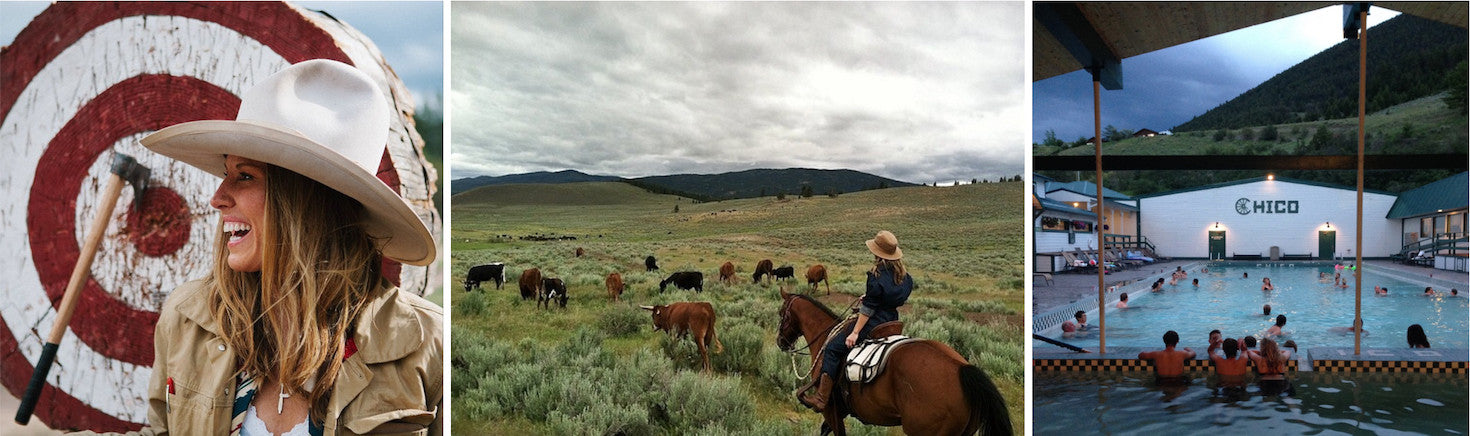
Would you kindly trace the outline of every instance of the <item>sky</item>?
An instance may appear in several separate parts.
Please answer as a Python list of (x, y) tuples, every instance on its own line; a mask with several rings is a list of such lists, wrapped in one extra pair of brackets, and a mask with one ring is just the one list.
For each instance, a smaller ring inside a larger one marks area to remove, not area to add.
[[(415, 103), (421, 107), (428, 104), (434, 107), (442, 107), (444, 60), (444, 7), (442, 2), (345, 2), (312, 1), (295, 3), (308, 9), (325, 11), (369, 37), (413, 94)], [(0, 1), (0, 45), (9, 45), (25, 26), (48, 6), (50, 2), (20, 2)]]
[[(1169, 129), (1230, 100), (1292, 66), (1342, 41), (1342, 5), (1336, 5), (1125, 59), (1122, 61), (1124, 89), (1101, 92), (1102, 124), (1130, 130), (1146, 128), (1157, 131)], [(1042, 142), (1048, 129), (1054, 130), (1058, 139), (1069, 142), (1094, 136), (1091, 79), (1087, 72), (1079, 70), (1033, 83), (1033, 142)], [(1395, 11), (1372, 7), (1369, 16), (1369, 28), (1398, 15)]]
[(449, 111), (453, 128), (452, 178), (572, 169), (592, 174), (629, 177), (687, 173), (709, 174), (755, 168), (851, 169), (914, 183), (1020, 175), (1027, 148), (1025, 92), (1024, 11), (1021, 3), (456, 3), (451, 5), (452, 86)]

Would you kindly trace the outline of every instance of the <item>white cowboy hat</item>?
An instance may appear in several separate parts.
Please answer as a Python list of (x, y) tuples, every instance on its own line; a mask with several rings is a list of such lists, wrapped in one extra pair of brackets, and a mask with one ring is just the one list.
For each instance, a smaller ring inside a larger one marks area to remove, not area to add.
[(385, 150), (389, 129), (389, 108), (379, 89), (367, 75), (354, 67), (337, 61), (317, 59), (294, 64), (263, 80), (244, 93), (236, 120), (207, 120), (182, 123), (165, 128), (143, 138), (140, 143), (153, 151), (188, 164), (220, 177), (225, 173), (225, 155), (238, 156), (285, 168), (321, 183), (362, 203), (369, 214), (364, 224), (368, 233), (379, 240), (383, 256), (411, 265), (427, 265), (436, 258), (435, 244), (425, 225), (395, 191), (375, 176)]

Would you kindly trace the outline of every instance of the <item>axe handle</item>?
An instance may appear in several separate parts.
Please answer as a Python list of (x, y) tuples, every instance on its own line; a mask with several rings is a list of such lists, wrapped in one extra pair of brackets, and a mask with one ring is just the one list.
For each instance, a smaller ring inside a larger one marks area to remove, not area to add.
[(51, 331), (40, 359), (36, 365), (31, 379), (17, 412), (16, 422), (23, 424), (28, 423), (42, 390), (60, 344), (77, 304), (82, 287), (90, 277), (90, 268), (125, 182), (121, 176), (112, 173), (91, 227), (73, 270)]

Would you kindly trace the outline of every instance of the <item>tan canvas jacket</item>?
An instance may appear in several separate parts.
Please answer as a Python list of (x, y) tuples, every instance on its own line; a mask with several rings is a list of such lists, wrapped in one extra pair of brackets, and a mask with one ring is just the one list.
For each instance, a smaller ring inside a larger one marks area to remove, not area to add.
[[(357, 352), (345, 360), (337, 379), (324, 425), (324, 435), (390, 434), (395, 435), (442, 435), (443, 364), (442, 309), (417, 296), (399, 291), (395, 286), (381, 288), (353, 331)], [(166, 302), (155, 330), (155, 358), (149, 392), (149, 427), (131, 434), (152, 435), (227, 435), (230, 429), (235, 379), (235, 354), (223, 341), (199, 280), (181, 285)], [(168, 378), (173, 378), (174, 394), (166, 395)]]

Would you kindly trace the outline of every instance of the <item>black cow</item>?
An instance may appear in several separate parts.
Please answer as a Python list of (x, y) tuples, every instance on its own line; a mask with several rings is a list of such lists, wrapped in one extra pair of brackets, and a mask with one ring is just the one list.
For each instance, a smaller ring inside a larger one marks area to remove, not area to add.
[(468, 292), (473, 288), (479, 288), (480, 282), (487, 282), (493, 280), (497, 290), (501, 289), (504, 281), (504, 264), (498, 262), (488, 264), (475, 266), (470, 269), (464, 283), (465, 291)]
[(650, 255), (645, 260), (645, 264), (647, 271), (655, 271), (659, 269), (657, 262), (655, 257)]
[(703, 276), (701, 272), (675, 272), (666, 279), (661, 281), (659, 285), (661, 293), (666, 290), (667, 283), (674, 283), (677, 289), (693, 289), (698, 292), (702, 292), (702, 284)]
[(560, 307), (565, 308), (568, 298), (566, 286), (562, 280), (557, 278), (544, 278), (542, 281), (542, 289), (538, 299), (538, 309), (544, 302), (546, 308), (550, 308), (551, 304), (554, 302), (558, 303)]
[(772, 275), (775, 279), (779, 280), (794, 279), (794, 267), (789, 265), (776, 268), (772, 271)]

